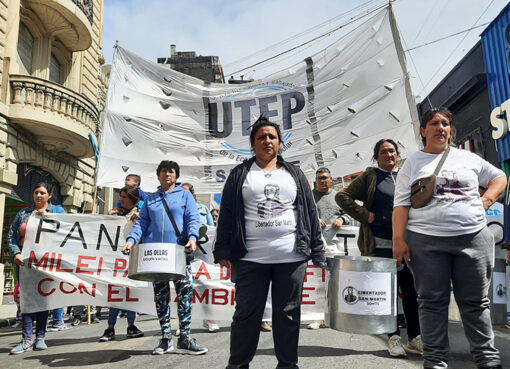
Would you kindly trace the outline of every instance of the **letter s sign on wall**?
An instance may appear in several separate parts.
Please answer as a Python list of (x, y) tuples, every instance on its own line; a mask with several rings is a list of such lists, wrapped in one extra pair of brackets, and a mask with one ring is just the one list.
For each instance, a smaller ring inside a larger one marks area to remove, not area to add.
[(493, 109), (490, 115), (490, 122), (494, 129), (492, 133), (492, 137), (494, 140), (501, 139), (505, 137), (508, 131), (508, 119), (510, 115), (510, 99), (508, 99), (499, 106)]

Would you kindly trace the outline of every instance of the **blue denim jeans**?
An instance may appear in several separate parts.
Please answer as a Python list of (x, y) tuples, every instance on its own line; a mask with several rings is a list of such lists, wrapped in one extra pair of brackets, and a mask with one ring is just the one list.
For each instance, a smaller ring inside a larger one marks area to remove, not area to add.
[(48, 311), (46, 310), (44, 311), (28, 314), (23, 313), (22, 316), (23, 325), (22, 326), (22, 339), (32, 339), (33, 323), (35, 319), (36, 323), (36, 338), (45, 338), (46, 327), (48, 316)]
[(52, 325), (57, 326), (55, 325), (63, 324), (63, 314), (64, 308), (62, 307), (63, 308), (58, 308), (53, 310), (52, 313), (53, 317), (52, 318)]
[[(111, 326), (115, 326), (117, 319), (118, 314), (121, 309), (110, 307), (109, 310), (108, 325)], [(136, 312), (124, 310), (121, 310), (127, 314), (127, 319), (128, 323), (134, 323), (134, 322), (136, 318)]]

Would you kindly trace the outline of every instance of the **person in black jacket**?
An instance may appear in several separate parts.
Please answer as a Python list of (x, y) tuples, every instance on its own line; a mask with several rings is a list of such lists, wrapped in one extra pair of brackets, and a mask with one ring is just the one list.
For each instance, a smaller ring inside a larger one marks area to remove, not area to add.
[(308, 182), (300, 169), (282, 159), (278, 154), (281, 141), (280, 127), (263, 116), (254, 123), (250, 136), (250, 142), (255, 156), (234, 168), (227, 179), (222, 196), (215, 243), (213, 247), (214, 261), (222, 266), (231, 268), (231, 280), (235, 283), (236, 295), (236, 307), (231, 326), (230, 355), (228, 369), (247, 368), (256, 351), (264, 308), (271, 283), (273, 335), (278, 368), (297, 368), (297, 351), (300, 321), (300, 303), (307, 262), (311, 258), (314, 264), (326, 268), (326, 262), (318, 213)]

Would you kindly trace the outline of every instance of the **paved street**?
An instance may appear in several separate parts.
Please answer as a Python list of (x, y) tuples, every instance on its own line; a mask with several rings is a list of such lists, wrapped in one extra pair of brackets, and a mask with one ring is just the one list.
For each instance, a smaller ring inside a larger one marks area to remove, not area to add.
[[(47, 343), (49, 347), (48, 351), (30, 352), (15, 356), (9, 355), (9, 351), (20, 339), (20, 330), (7, 327), (0, 328), (0, 368), (74, 368), (78, 367), (99, 368), (165, 368), (188, 369), (223, 368), (228, 358), (229, 322), (220, 322), (221, 332), (210, 333), (201, 327), (201, 322), (197, 321), (192, 324), (192, 334), (200, 344), (210, 348), (206, 355), (192, 357), (184, 355), (168, 354), (161, 356), (152, 356), (152, 349), (157, 345), (159, 333), (157, 319), (149, 316), (140, 316), (136, 325), (145, 332), (144, 338), (126, 339), (126, 319), (118, 319), (116, 340), (100, 344), (98, 339), (106, 327), (106, 319), (99, 324), (88, 325), (84, 324), (67, 331), (47, 333)], [(404, 359), (394, 359), (389, 357), (386, 348), (386, 340), (384, 336), (375, 336), (348, 334), (329, 329), (309, 330), (303, 325), (300, 338), (299, 363), (301, 368), (355, 368), (394, 369), (421, 368), (421, 358), (413, 354)], [(462, 326), (458, 323), (450, 323), (451, 351), (451, 368), (466, 369), (475, 368), (470, 359), (467, 343), (462, 332)], [(262, 333), (256, 357), (252, 363), (252, 368), (271, 369), (276, 367), (271, 333)], [(510, 367), (510, 329), (496, 328), (496, 342), (503, 355), (503, 362), (506, 367)], [(171, 325), (176, 326), (174, 319)]]

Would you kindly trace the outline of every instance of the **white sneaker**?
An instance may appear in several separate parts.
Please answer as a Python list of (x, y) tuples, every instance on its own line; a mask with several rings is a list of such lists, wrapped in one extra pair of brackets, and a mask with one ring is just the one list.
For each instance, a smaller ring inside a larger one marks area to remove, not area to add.
[(309, 329), (318, 330), (320, 327), (320, 323), (319, 321), (315, 321), (313, 322), (309, 324), (308, 324), (307, 328)]
[(392, 335), (388, 341), (388, 350), (390, 355), (394, 357), (403, 357), (407, 356), (406, 352), (401, 342), (401, 337), (397, 335)]
[(203, 320), (203, 327), (208, 329), (210, 333), (211, 332), (215, 332), (219, 330), (220, 329), (217, 323), (213, 320)]
[(410, 341), (406, 344), (405, 350), (408, 352), (420, 355), (423, 355), (423, 344), (421, 339), (421, 335), (419, 335)]
[(325, 324), (324, 320), (318, 320), (313, 322), (309, 324), (308, 324), (307, 328), (310, 329), (316, 330), (320, 328), (327, 328), (327, 326)]

